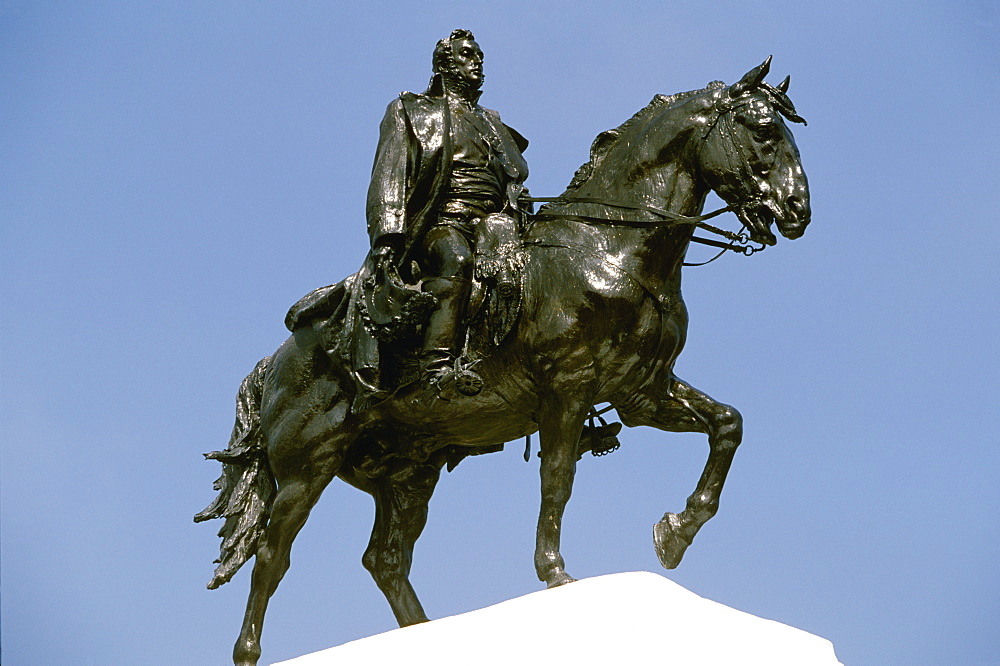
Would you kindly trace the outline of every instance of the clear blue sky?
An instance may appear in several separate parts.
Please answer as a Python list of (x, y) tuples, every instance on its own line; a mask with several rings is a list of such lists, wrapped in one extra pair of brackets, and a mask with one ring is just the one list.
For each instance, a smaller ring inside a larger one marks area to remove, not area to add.
[[(2, 557), (3, 664), (225, 664), (242, 619), (250, 568), (217, 592), (205, 591), (218, 550), (217, 524), (195, 525), (190, 517), (211, 501), (218, 465), (199, 454), (226, 446), (239, 380), (284, 339), (283, 314), (303, 293), (353, 272), (367, 249), (363, 203), (381, 112), (398, 91), (424, 89), (434, 42), (457, 26), (474, 30), (487, 56), (484, 102), (531, 140), (529, 185), (536, 196), (559, 194), (599, 132), (622, 122), (653, 97), (738, 77), (773, 53), (772, 84), (791, 73), (791, 96), (810, 125), (793, 127), (812, 186), (814, 222), (804, 237), (749, 259), (730, 257), (686, 274), (685, 295), (691, 315), (689, 346), (676, 365), (679, 376), (743, 411), (747, 430), (716, 518), (706, 526), (671, 579), (708, 598), (830, 638), (845, 664), (987, 664), (999, 656), (997, 342), (1000, 20), (995, 2), (757, 2), (91, 3), (6, 1), (0, 4), (0, 274)], [(431, 617), (461, 612), (538, 589), (531, 558), (538, 499), (537, 460), (525, 465), (516, 442), (506, 452), (468, 460), (440, 483), (411, 577)], [(625, 430), (619, 453), (582, 462), (566, 522), (563, 554), (576, 577), (632, 570), (659, 571), (649, 528), (665, 511), (682, 509), (708, 453), (703, 436)], [(267, 612), (263, 664), (393, 628), (388, 606), (360, 564), (374, 512), (369, 498), (338, 481), (328, 489), (293, 549), (293, 565)]]

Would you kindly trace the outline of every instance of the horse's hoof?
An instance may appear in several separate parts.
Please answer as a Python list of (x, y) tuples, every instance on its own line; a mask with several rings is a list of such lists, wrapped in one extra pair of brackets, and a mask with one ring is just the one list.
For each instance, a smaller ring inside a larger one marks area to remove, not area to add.
[(675, 569), (680, 563), (686, 549), (690, 544), (690, 540), (685, 539), (682, 535), (683, 527), (678, 516), (672, 513), (667, 513), (662, 520), (654, 525), (653, 532), (655, 549), (662, 566), (668, 569)]
[(551, 589), (565, 585), (569, 583), (576, 582), (576, 579), (572, 577), (563, 570), (557, 572), (546, 581), (547, 589)]

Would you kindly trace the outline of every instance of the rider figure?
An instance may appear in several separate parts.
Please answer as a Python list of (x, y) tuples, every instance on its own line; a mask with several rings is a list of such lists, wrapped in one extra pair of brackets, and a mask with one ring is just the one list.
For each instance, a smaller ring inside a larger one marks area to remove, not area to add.
[(483, 54), (471, 31), (458, 29), (437, 43), (433, 58), (433, 77), (424, 94), (403, 93), (389, 105), (381, 125), (367, 205), (367, 218), (374, 262), (392, 262), (406, 281), (422, 280), (421, 289), (434, 295), (439, 303), (425, 325), (421, 363), (426, 374), (431, 378), (444, 376), (461, 355), (466, 331), (465, 318), (473, 274), (477, 223), (488, 214), (505, 213), (517, 218), (527, 193), (522, 184), (529, 173), (522, 155), (528, 141), (502, 123), (496, 112), (477, 105), (483, 80)]

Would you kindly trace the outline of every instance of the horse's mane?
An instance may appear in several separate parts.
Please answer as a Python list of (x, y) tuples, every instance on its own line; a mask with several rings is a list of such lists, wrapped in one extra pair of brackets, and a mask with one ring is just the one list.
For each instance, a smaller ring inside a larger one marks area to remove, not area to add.
[(610, 150), (625, 133), (647, 115), (651, 110), (675, 104), (712, 90), (725, 87), (723, 81), (712, 81), (703, 89), (667, 95), (658, 94), (644, 107), (616, 128), (605, 131), (599, 134), (592, 143), (589, 161), (577, 169), (567, 189), (567, 193), (574, 191), (583, 185)]

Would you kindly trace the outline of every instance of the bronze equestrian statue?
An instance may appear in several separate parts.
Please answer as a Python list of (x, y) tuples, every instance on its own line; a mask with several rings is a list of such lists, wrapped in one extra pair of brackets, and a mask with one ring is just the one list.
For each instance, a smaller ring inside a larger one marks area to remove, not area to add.
[[(776, 244), (772, 223), (786, 239), (801, 237), (810, 219), (809, 192), (797, 149), (785, 121), (802, 122), (787, 95), (788, 79), (775, 88), (764, 81), (770, 58), (730, 87), (715, 81), (702, 90), (657, 97), (620, 126), (599, 135), (567, 190), (527, 219), (517, 221), (527, 199), (518, 189), (525, 175), (516, 133), (503, 134), (496, 116), (475, 114), (501, 135), (494, 154), (474, 162), (497, 178), (463, 179), (454, 146), (469, 138), (439, 132), (438, 142), (452, 141), (450, 174), (435, 205), (427, 197), (398, 201), (375, 185), (373, 251), (359, 272), (300, 301), (286, 320), (293, 332), (274, 354), (260, 361), (239, 387), (236, 422), (228, 449), (207, 455), (224, 463), (218, 498), (195, 519), (224, 518), (222, 550), (210, 589), (227, 582), (250, 557), (255, 557), (247, 610), (233, 654), (236, 665), (257, 664), (266, 605), (287, 569), (291, 544), (325, 487), (336, 477), (374, 496), (376, 522), (363, 561), (403, 627), (427, 619), (408, 578), (413, 547), (426, 522), (428, 503), (443, 467), (453, 468), (466, 456), (500, 450), (505, 442), (540, 433), (541, 499), (534, 560), (536, 574), (549, 588), (571, 582), (560, 553), (560, 530), (579, 455), (597, 445), (593, 405), (610, 403), (626, 426), (648, 425), (671, 432), (705, 432), (711, 447), (706, 466), (683, 511), (666, 514), (654, 527), (654, 545), (664, 567), (676, 567), (701, 526), (716, 513), (721, 491), (743, 431), (740, 414), (673, 375), (673, 366), (685, 342), (687, 315), (680, 288), (683, 259), (697, 227), (723, 235), (729, 241), (699, 240), (738, 251), (746, 237), (710, 227), (701, 213), (708, 191), (715, 191), (744, 226), (749, 239), (764, 246)], [(439, 110), (436, 122), (442, 122), (447, 80), (424, 96), (401, 97), (388, 111), (375, 171), (408, 100)], [(464, 263), (439, 258), (473, 251), (468, 225), (477, 224), (472, 286), (434, 292), (436, 280), (470, 279)], [(425, 352), (447, 349), (454, 366), (451, 381), (425, 377)], [(452, 35), (450, 48), (461, 42), (473, 50), (454, 58), (474, 75), (482, 61), (470, 36)], [(497, 221), (498, 234), (482, 233), (497, 210), (523, 225), (512, 243), (506, 220)], [(384, 375), (375, 387), (360, 373), (374, 348)], [(449, 170), (445, 150), (429, 172), (411, 163), (408, 172), (437, 177)], [(381, 200), (394, 201), (404, 220), (390, 223), (381, 211)], [(380, 224), (397, 235), (383, 245)]]

